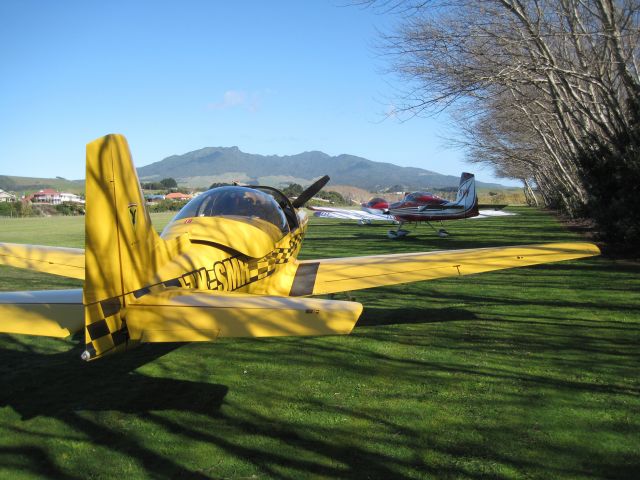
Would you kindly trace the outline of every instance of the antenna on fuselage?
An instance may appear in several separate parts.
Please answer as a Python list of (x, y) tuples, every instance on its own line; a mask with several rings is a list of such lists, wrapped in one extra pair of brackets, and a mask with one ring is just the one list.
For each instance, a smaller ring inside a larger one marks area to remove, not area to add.
[(301, 208), (305, 204), (317, 193), (327, 184), (330, 179), (329, 175), (325, 175), (311, 185), (305, 190), (291, 203), (294, 208)]

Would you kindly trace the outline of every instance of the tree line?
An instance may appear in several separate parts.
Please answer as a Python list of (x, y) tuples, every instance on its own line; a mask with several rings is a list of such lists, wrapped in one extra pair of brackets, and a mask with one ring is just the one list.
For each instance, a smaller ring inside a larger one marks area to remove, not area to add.
[(411, 115), (434, 114), (448, 108), (458, 128), (453, 143), (464, 147), (469, 161), (492, 165), (499, 175), (522, 180), (530, 202), (561, 210), (574, 217), (590, 217), (596, 221), (600, 231), (608, 240), (632, 245), (640, 240), (640, 87), (637, 52), (640, 47), (640, 0), (364, 0), (358, 3), (401, 14), (400, 27), (384, 36), (383, 47), (391, 60), (391, 71), (398, 74), (408, 88), (402, 93), (393, 113)]
[(156, 182), (149, 182), (141, 183), (141, 188), (145, 190), (166, 190), (177, 189), (178, 185), (176, 179), (169, 177)]

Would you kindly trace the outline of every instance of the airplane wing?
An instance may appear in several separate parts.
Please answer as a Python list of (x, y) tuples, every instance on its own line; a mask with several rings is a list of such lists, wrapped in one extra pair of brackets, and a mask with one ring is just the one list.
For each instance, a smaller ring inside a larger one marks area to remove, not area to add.
[(209, 341), (224, 337), (257, 337), (322, 335), (350, 333), (363, 310), (360, 303), (310, 298), (298, 298), (215, 292), (203, 290), (171, 289), (157, 294), (149, 294), (126, 306), (127, 327), (131, 339), (146, 342), (164, 342)]
[(290, 295), (295, 296), (317, 295), (333, 293), (456, 276), (467, 275), (510, 268), (519, 267), (599, 255), (600, 251), (596, 245), (576, 242), (472, 249), (340, 258), (302, 261), (298, 266)]
[(82, 289), (67, 290), (32, 291), (18, 292), (0, 292), (0, 332), (54, 337), (63, 338), (73, 334), (84, 328), (84, 315)]
[(7, 243), (0, 243), (0, 265), (4, 265), (79, 279), (83, 280), (85, 267), (84, 254), (84, 250), (76, 248), (56, 247)]
[(469, 219), (478, 219), (494, 217), (513, 216), (518, 214), (502, 210), (490, 209), (485, 209), (483, 210), (479, 210), (478, 216), (473, 217), (469, 217)]
[(314, 216), (324, 218), (373, 221), (395, 221), (395, 219), (392, 215), (378, 214), (371, 213), (359, 210), (354, 210), (325, 207), (307, 207), (314, 212)]
[[(314, 216), (322, 218), (327, 218), (366, 221), (387, 221), (396, 222), (395, 216), (386, 214), (376, 214), (358, 210), (343, 209), (327, 207), (307, 207), (314, 212)], [(479, 219), (493, 217), (518, 215), (516, 213), (504, 211), (499, 209), (495, 209), (488, 208), (479, 211), (479, 216), (469, 217), (471, 219)], [(441, 208), (432, 208), (439, 211), (447, 207), (445, 206)]]
[[(125, 311), (129, 336), (132, 341), (153, 342), (176, 342), (209, 341), (225, 337), (256, 337), (325, 335), (350, 333), (363, 310), (360, 303), (309, 298), (297, 298), (214, 292), (201, 290), (179, 289), (170, 289), (163, 292), (145, 295), (135, 302), (128, 304)], [(72, 290), (15, 292), (0, 292), (0, 332), (64, 338), (85, 328), (82, 289)]]

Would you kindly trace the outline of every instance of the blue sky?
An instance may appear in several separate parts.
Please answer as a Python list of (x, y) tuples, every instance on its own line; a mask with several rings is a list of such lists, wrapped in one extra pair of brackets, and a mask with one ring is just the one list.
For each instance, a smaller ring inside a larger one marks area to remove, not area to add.
[(441, 137), (451, 135), (448, 117), (416, 118), (404, 122), (385, 117), (401, 84), (383, 72), (389, 64), (376, 48), (380, 30), (388, 31), (397, 18), (356, 7), (343, 7), (339, 1), (178, 1), (61, 1), (3, 0), (0, 4), (0, 175), (84, 178), (85, 143), (110, 132), (126, 134), (137, 167), (206, 146), (236, 146), (249, 153), (284, 155), (319, 149), (334, 156), (343, 153), (455, 175), (464, 170), (475, 172), (479, 180), (494, 181), (491, 170), (464, 163), (464, 151), (446, 149)]

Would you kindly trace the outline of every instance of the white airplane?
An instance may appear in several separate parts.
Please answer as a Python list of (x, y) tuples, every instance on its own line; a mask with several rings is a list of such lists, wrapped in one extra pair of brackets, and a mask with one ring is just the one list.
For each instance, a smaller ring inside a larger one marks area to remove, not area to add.
[[(309, 207), (316, 217), (356, 220), (361, 224), (369, 224), (375, 221), (385, 221), (399, 224), (398, 230), (389, 230), (388, 237), (394, 239), (404, 237), (410, 232), (402, 227), (404, 223), (417, 223), (424, 222), (435, 229), (430, 222), (471, 218), (485, 218), (499, 216), (508, 216), (516, 214), (493, 208), (479, 209), (474, 175), (469, 173), (462, 173), (455, 201), (449, 201), (431, 193), (421, 192), (414, 192), (407, 195), (401, 201), (390, 204), (382, 198), (374, 198), (362, 205), (361, 211), (327, 207)], [(440, 237), (445, 237), (450, 234), (442, 228), (436, 231)]]

